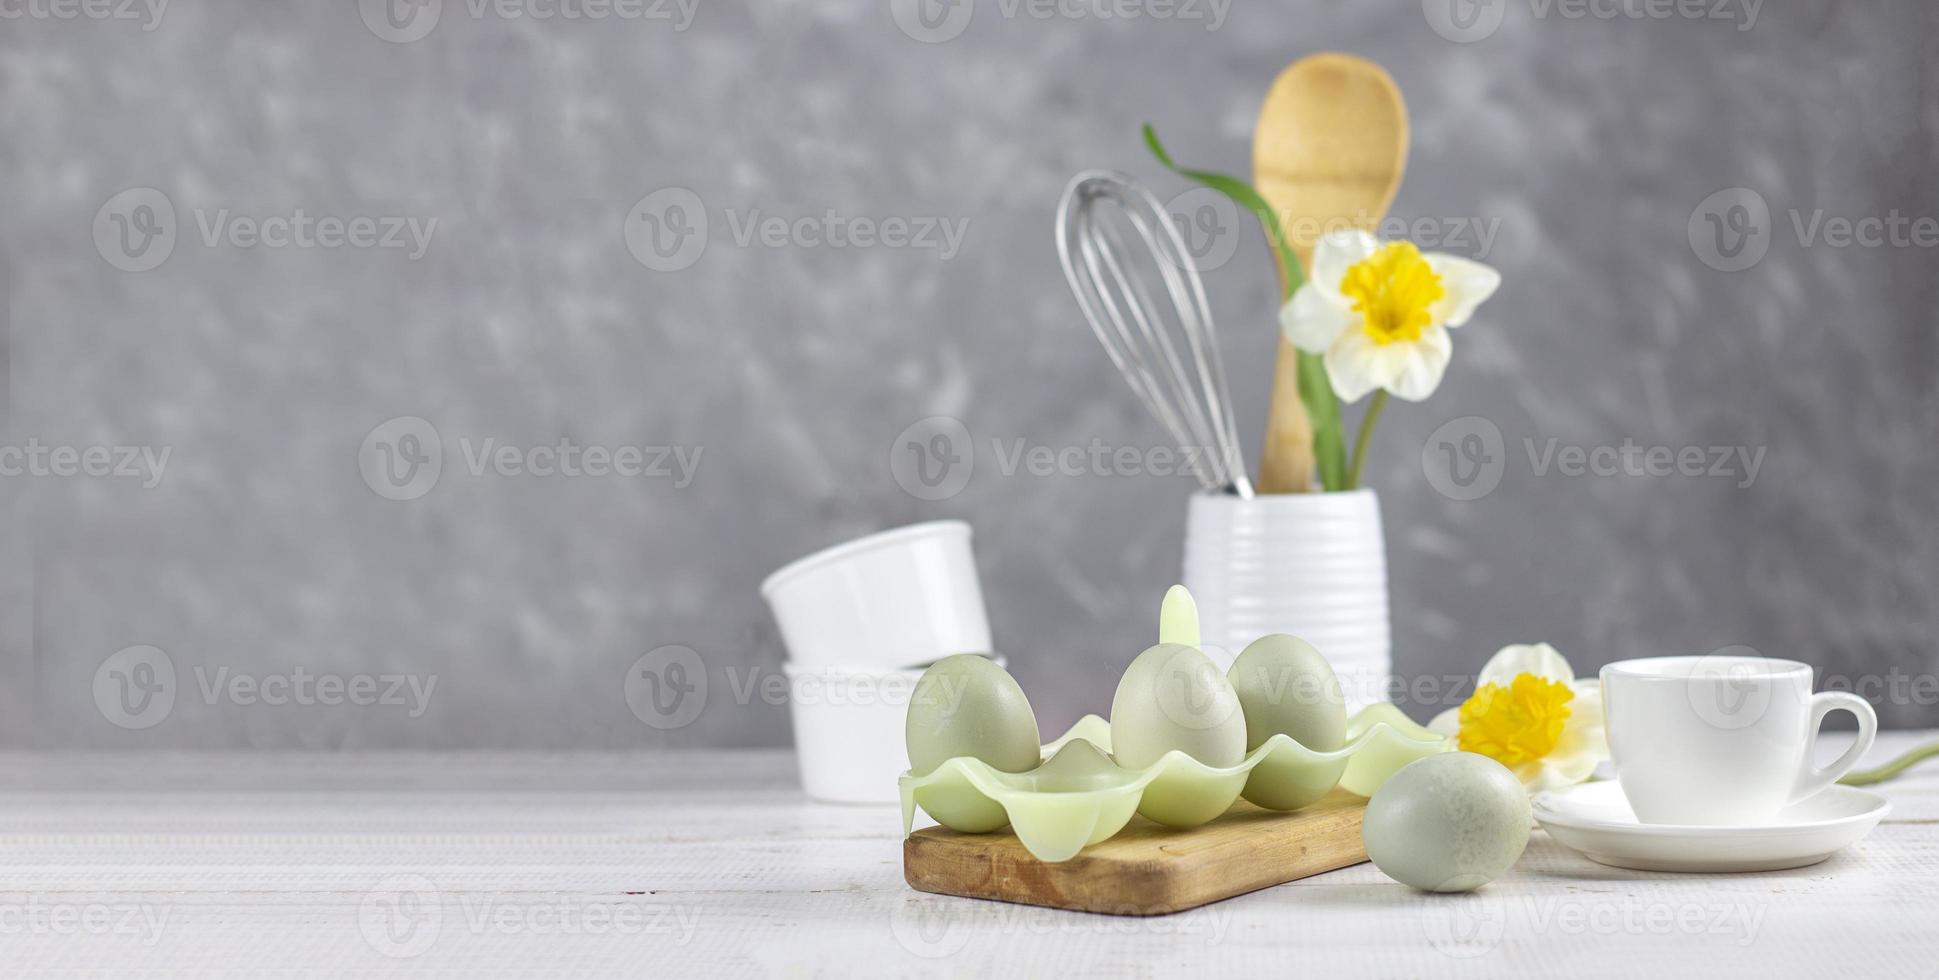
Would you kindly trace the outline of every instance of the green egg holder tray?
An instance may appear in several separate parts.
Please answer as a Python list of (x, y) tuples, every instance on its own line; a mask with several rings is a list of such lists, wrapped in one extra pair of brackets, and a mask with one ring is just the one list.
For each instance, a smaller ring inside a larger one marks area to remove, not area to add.
[(919, 778), (905, 772), (899, 780), (905, 835), (910, 834), (918, 805), (941, 825), (966, 833), (988, 833), (1010, 826), (1031, 855), (1045, 862), (1061, 862), (1123, 830), (1135, 812), (1166, 826), (1186, 828), (1202, 825), (1225, 813), (1240, 796), (1269, 809), (1294, 810), (1316, 801), (1337, 786), (1365, 797), (1407, 762), (1454, 748), (1452, 740), (1414, 724), (1393, 704), (1367, 706), (1349, 719), (1346, 744), (1334, 751), (1313, 751), (1285, 733), (1273, 735), (1230, 768), (1210, 767), (1182, 751), (1172, 750), (1141, 771), (1122, 768), (1111, 755), (1110, 722), (1096, 715), (1085, 716), (1060, 737), (1041, 747), (1041, 765), (1025, 772), (1007, 773), (971, 756), (953, 757)]

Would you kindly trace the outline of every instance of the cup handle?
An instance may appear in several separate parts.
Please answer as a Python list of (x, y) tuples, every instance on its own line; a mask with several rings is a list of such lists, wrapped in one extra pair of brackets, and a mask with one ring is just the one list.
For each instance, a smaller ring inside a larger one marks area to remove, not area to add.
[(1851, 712), (1857, 719), (1859, 727), (1858, 736), (1849, 749), (1827, 767), (1814, 769), (1812, 752), (1807, 745), (1795, 790), (1789, 799), (1791, 803), (1799, 802), (1824, 790), (1852, 769), (1873, 744), (1877, 733), (1876, 711), (1870, 703), (1853, 693), (1840, 691), (1828, 691), (1815, 694), (1811, 700), (1811, 714), (1808, 730), (1811, 745), (1815, 745), (1824, 718), (1833, 711), (1843, 710)]

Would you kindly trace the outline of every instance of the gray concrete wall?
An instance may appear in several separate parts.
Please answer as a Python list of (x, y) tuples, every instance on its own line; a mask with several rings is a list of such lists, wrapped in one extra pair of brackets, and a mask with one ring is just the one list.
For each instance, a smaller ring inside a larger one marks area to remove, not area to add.
[[(1406, 677), (1470, 672), (1504, 642), (1550, 640), (1586, 673), (1607, 659), (1744, 644), (1871, 684), (1889, 724), (1939, 725), (1934, 595), (1939, 558), (1934, 243), (1844, 243), (1840, 221), (1934, 217), (1935, 12), (1925, 2), (1724, 4), (1712, 20), (1544, 0), (1495, 0), (1466, 8), (1338, 2), (1065, 9), (1049, 17), (993, 0), (915, 20), (902, 2), (647, 4), (632, 17), (538, 19), (460, 0), (384, 13), (381, 3), (177, 0), (124, 21), (23, 16), (0, 24), (0, 284), (5, 288), (5, 442), (45, 464), (0, 482), (0, 743), (17, 747), (635, 747), (786, 744), (787, 710), (748, 688), (782, 658), (757, 582), (781, 562), (863, 531), (949, 515), (973, 521), (996, 635), (1049, 731), (1107, 706), (1119, 669), (1152, 635), (1158, 597), (1177, 575), (1187, 479), (1005, 472), (992, 445), (1148, 447), (1164, 443), (1079, 321), (1051, 249), (1051, 210), (1066, 178), (1083, 167), (1120, 167), (1178, 194), (1140, 146), (1147, 119), (1186, 161), (1243, 173), (1260, 96), (1286, 62), (1320, 48), (1363, 52), (1393, 69), (1415, 121), (1411, 172), (1393, 211), (1504, 270), (1508, 285), (1458, 337), (1454, 367), (1432, 401), (1389, 411), (1369, 471), (1388, 520), (1397, 666)], [(1208, 275), (1249, 452), (1261, 429), (1274, 329), (1272, 278), (1256, 230), (1235, 227), (1237, 254)], [(1743, 447), (1762, 461), (1724, 476), (1571, 476), (1539, 462), (1555, 446)], [(927, 502), (892, 480), (891, 449), (906, 426), (936, 414), (962, 420), (979, 456), (959, 494)], [(711, 686), (706, 711), (672, 730), (642, 724), (623, 697), (628, 667), (667, 644), (695, 650)], [(1503, 436), (1499, 486), (1477, 501), (1438, 493), (1421, 460), (1436, 429), (1476, 416)], [(535, 475), (493, 462), (501, 446), (542, 467), (562, 439), (578, 449), (640, 447), (640, 476)], [(900, 246), (849, 240), (861, 219), (912, 231)], [(137, 449), (126, 476), (52, 473), (100, 461)], [(160, 667), (174, 673), (173, 704), (143, 700)], [(813, 219), (766, 238), (768, 217)], [(385, 446), (395, 470), (359, 467)]]

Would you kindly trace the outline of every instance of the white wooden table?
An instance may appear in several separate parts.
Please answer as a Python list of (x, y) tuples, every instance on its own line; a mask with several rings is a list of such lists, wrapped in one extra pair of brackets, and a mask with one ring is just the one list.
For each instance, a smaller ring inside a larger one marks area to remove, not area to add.
[[(1165, 918), (1126, 919), (923, 895), (902, 883), (897, 811), (812, 804), (800, 796), (786, 751), (616, 755), (0, 755), (0, 976), (641, 976), (645, 977), (927, 975), (1020, 977), (1125, 976), (1653, 977), (1939, 977), (1939, 765), (1930, 764), (1882, 787), (1896, 809), (1868, 840), (1817, 868), (1721, 877), (1634, 873), (1597, 866), (1537, 834), (1514, 872), (1473, 897), (1424, 897), (1362, 865)], [(1882, 736), (1873, 763), (1932, 732)]]

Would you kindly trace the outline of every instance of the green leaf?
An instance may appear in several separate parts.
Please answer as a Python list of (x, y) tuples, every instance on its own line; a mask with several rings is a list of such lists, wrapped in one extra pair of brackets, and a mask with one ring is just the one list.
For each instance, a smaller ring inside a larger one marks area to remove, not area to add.
[(1303, 271), (1269, 203), (1249, 184), (1237, 178), (1213, 172), (1183, 168), (1174, 162), (1161, 144), (1153, 126), (1148, 123), (1142, 127), (1146, 143), (1156, 159), (1166, 168), (1223, 194), (1240, 206), (1253, 212), (1262, 225), (1269, 243), (1274, 248), (1285, 285), (1282, 302), (1288, 299), (1304, 281)]
[[(1300, 395), (1308, 413), (1314, 435), (1314, 453), (1320, 482), (1324, 490), (1346, 490), (1346, 454), (1339, 405), (1320, 355), (1300, 350), (1297, 356), (1297, 378)], [(1305, 280), (1303, 269), (1269, 203), (1249, 183), (1228, 175), (1180, 167), (1171, 159), (1150, 123), (1143, 125), (1143, 134), (1149, 150), (1163, 167), (1225, 195), (1239, 206), (1252, 212), (1259, 220), (1268, 241), (1276, 253), (1284, 287), (1281, 303), (1288, 300)]]

